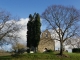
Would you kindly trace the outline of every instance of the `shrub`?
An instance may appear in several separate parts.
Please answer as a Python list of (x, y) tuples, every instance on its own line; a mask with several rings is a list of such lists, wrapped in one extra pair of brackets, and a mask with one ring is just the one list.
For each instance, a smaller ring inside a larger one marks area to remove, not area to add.
[(51, 50), (47, 50), (43, 53), (50, 53), (54, 51)]
[(74, 53), (80, 53), (80, 48), (73, 48), (72, 51)]

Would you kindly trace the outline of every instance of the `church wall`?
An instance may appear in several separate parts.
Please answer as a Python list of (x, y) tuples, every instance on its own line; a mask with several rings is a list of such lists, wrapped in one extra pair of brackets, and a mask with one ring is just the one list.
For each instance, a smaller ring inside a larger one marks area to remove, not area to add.
[(41, 52), (43, 52), (45, 48), (49, 49), (50, 50), (54, 50), (55, 48), (55, 42), (51, 39), (51, 35), (49, 31), (47, 30), (45, 30), (42, 34), (42, 36), (39, 43), (38, 47), (38, 51)]

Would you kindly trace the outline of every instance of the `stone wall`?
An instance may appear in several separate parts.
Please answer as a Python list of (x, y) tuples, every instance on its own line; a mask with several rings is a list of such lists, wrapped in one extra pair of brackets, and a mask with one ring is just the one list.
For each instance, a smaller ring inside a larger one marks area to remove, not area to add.
[(55, 50), (55, 43), (53, 39), (51, 39), (51, 35), (49, 31), (47, 30), (46, 30), (40, 35), (42, 35), (38, 46), (38, 51), (40, 52), (44, 52), (45, 47), (46, 48), (51, 50)]

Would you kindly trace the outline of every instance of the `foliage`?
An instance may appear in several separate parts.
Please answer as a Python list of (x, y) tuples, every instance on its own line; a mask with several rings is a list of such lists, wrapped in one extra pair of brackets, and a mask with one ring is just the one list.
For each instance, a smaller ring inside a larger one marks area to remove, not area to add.
[(73, 48), (72, 51), (74, 53), (80, 53), (80, 48)]
[(54, 51), (50, 50), (48, 50), (44, 52), (42, 53), (52, 53)]
[(27, 47), (31, 47), (32, 41), (31, 43), (32, 37), (32, 25), (33, 25), (31, 21), (32, 21), (33, 18), (31, 14), (29, 16), (29, 20), (27, 24), (27, 31), (28, 29), (27, 34)]
[(40, 38), (41, 31), (40, 30), (41, 23), (40, 22), (40, 17), (38, 13), (37, 14), (35, 13), (32, 17), (31, 13), (29, 16), (29, 20), (27, 26), (28, 31), (27, 32), (27, 48), (28, 46), (31, 50), (35, 50), (36, 53), (36, 47), (38, 46)]

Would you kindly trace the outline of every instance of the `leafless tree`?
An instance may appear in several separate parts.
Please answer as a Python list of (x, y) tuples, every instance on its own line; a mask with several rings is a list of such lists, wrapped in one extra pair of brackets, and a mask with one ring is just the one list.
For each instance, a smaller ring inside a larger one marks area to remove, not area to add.
[(45, 23), (50, 26), (48, 26), (48, 27), (53, 29), (56, 33), (58, 37), (54, 39), (60, 41), (60, 55), (63, 55), (63, 43), (70, 38), (74, 36), (76, 35), (74, 34), (77, 34), (78, 27), (79, 25), (80, 15), (80, 11), (73, 7), (67, 7), (60, 5), (53, 5), (51, 6), (50, 6), (43, 12), (41, 16), (44, 20), (44, 22), (47, 21), (48, 23), (49, 24)]
[(69, 45), (69, 48), (72, 48), (70, 49), (75, 48), (80, 48), (80, 37), (79, 36), (75, 36), (75, 38), (71, 38), (64, 42), (66, 43), (63, 44), (68, 45)]
[(16, 51), (20, 49), (25, 49), (27, 47), (25, 45), (18, 42), (16, 42), (16, 45), (13, 45), (12, 48), (15, 52)]
[(12, 16), (11, 18), (11, 14), (8, 12), (0, 10), (0, 46), (4, 44), (11, 43), (10, 40), (11, 38), (15, 38), (15, 36), (18, 38), (20, 37), (16, 36), (17, 33), (18, 35), (18, 33), (21, 28), (22, 27), (16, 24), (16, 22), (20, 19), (15, 20)]

